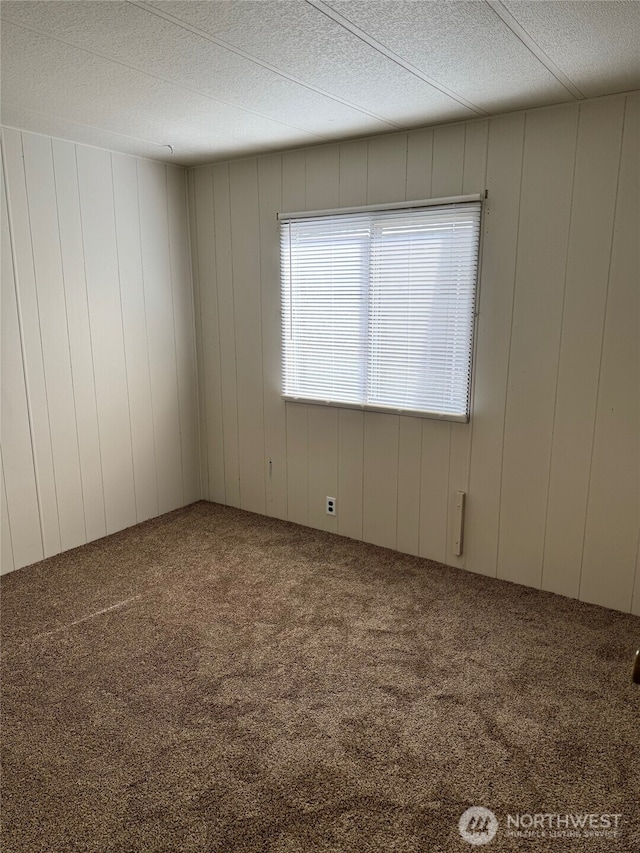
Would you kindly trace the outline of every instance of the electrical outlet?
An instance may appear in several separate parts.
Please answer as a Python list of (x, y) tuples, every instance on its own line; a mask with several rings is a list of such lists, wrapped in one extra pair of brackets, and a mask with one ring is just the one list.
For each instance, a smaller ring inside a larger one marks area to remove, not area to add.
[(334, 497), (326, 496), (326, 514), (333, 516), (337, 516), (337, 509), (336, 500)]

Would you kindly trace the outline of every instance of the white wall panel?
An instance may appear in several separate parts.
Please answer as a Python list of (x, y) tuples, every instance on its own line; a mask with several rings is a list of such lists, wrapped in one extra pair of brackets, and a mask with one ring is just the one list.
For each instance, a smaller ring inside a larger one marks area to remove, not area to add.
[(339, 161), (340, 165), (339, 188), (340, 196), (339, 205), (344, 207), (365, 205), (367, 196), (368, 148), (367, 140), (358, 140), (353, 142), (344, 143), (339, 146)]
[(392, 134), (394, 135), (377, 137), (370, 140), (368, 146), (367, 175), (367, 204), (388, 203), (406, 199), (406, 179), (407, 149), (408, 139), (407, 134)]
[(180, 430), (180, 417), (176, 344), (169, 236), (166, 165), (138, 159), (137, 164), (139, 192), (143, 281), (148, 325), (149, 356), (156, 456), (159, 511), (163, 513), (184, 505), (184, 495)]
[(389, 548), (396, 548), (397, 542), (398, 461), (399, 429), (399, 416), (374, 412), (364, 412), (364, 423), (363, 487), (364, 491), (363, 510), (363, 540)]
[(258, 183), (261, 256), (262, 348), (262, 361), (264, 392), (265, 452), (265, 467), (267, 514), (282, 519), (287, 519), (287, 468), (286, 405), (280, 396), (281, 360), (281, 337), (279, 231), (277, 214), (282, 208), (282, 157), (277, 154), (261, 158), (258, 162)]
[(206, 409), (206, 402), (204, 368), (203, 316), (201, 300), (200, 272), (199, 268), (200, 254), (198, 247), (198, 227), (196, 217), (196, 181), (194, 170), (187, 172), (188, 227), (189, 233), (192, 283), (193, 285), (195, 348), (197, 385), (197, 415), (199, 444), (200, 493), (203, 498), (207, 498), (209, 494), (209, 460)]
[(53, 151), (62, 262), (65, 291), (70, 354), (73, 382), (87, 542), (106, 535), (106, 520), (99, 429), (94, 373), (93, 352), (89, 319), (84, 254), (84, 246), (77, 171), (76, 148), (72, 143), (53, 140)]
[(4, 465), (0, 453), (0, 463), (2, 479), (2, 487), (0, 497), (1, 526), (0, 533), (0, 573), (5, 573), (13, 570), (15, 566), (10, 524), (8, 514), (8, 509), (5, 478), (4, 475)]
[[(232, 167), (230, 193), (246, 200), (244, 213), (233, 218), (228, 243), (248, 238), (259, 215), (259, 258), (246, 261), (262, 276), (262, 387), (255, 392), (264, 399), (264, 438), (255, 440), (253, 464), (276, 477), (265, 511), (276, 516), (286, 501), (288, 519), (449, 563), (468, 569), (630, 610), (638, 533), (637, 483), (638, 459), (637, 397), (624, 391), (638, 386), (637, 322), (637, 251), (632, 233), (637, 233), (631, 145), (638, 147), (637, 96), (616, 96), (606, 99), (256, 158)], [(480, 192), (489, 189), (483, 220), (483, 249), (470, 425), (281, 402), (280, 397), (278, 250), (274, 210), (294, 211)], [(455, 491), (468, 492), (463, 555), (452, 553)], [(337, 488), (338, 519), (324, 517), (324, 498)], [(249, 207), (256, 190), (247, 190), (246, 178), (258, 163), (257, 213)], [(238, 364), (205, 363), (205, 373), (234, 372)], [(618, 180), (623, 112), (626, 108), (623, 156)], [(204, 313), (200, 347), (205, 346), (209, 325)], [(274, 461), (286, 456), (286, 471)], [(612, 573), (603, 569), (611, 553)], [(247, 321), (256, 332), (255, 313)]]
[(399, 417), (398, 456), (397, 464), (398, 472), (397, 519), (397, 549), (403, 552), (419, 555), (420, 523), (421, 464), (423, 420), (413, 417)]
[[(221, 365), (237, 365), (234, 286), (231, 229), (230, 185), (228, 163), (212, 167), (213, 210), (215, 225), (215, 274), (218, 316), (220, 359)], [(225, 504), (237, 507), (241, 505), (240, 488), (237, 369), (222, 369), (220, 374), (224, 460)]]
[[(191, 238), (196, 247), (197, 257), (194, 266), (196, 286), (202, 379), (200, 405), (202, 413), (201, 428), (206, 439), (206, 458), (202, 459), (203, 467), (203, 496), (210, 500), (222, 503), (226, 502), (224, 442), (219, 320), (216, 271), (216, 253), (212, 168), (204, 165), (193, 172), (194, 226), (191, 230)], [(235, 372), (235, 359), (232, 367)]]
[(314, 405), (309, 405), (308, 410), (307, 435), (308, 469), (308, 522), (309, 526), (337, 533), (337, 517), (326, 514), (326, 497), (338, 497), (338, 410), (334, 408)]
[(0, 435), (2, 441), (3, 493), (2, 561), (0, 568), (2, 572), (37, 561), (44, 556), (43, 538), (40, 523), (39, 499), (32, 444), (32, 433), (22, 352), (8, 213), (3, 174), (2, 197), (1, 305), (1, 351), (0, 358), (1, 412)]
[(142, 260), (137, 164), (135, 160), (127, 156), (112, 154), (115, 216), (122, 311), (122, 318), (126, 360), (127, 382), (129, 394), (132, 450), (136, 508), (136, 516), (139, 521), (159, 515), (159, 501), (156, 468), (156, 446), (151, 383), (151, 370)]
[[(3, 129), (3, 138), (9, 214), (12, 229), (17, 307), (27, 399), (30, 411), (31, 442), (34, 458), (32, 462), (38, 486), (40, 520), (45, 558), (61, 551), (61, 542), (48, 406), (45, 378), (39, 313), (31, 236), (29, 205), (25, 180), (22, 135), (17, 131)], [(7, 467), (7, 482), (10, 500), (10, 475)], [(15, 423), (9, 419), (6, 429), (15, 428)], [(12, 508), (9, 504), (9, 516), (11, 520)]]
[(286, 402), (287, 459), (287, 477), (288, 499), (287, 516), (290, 521), (300, 524), (308, 524), (309, 513), (308, 508), (308, 405)]
[(174, 319), (174, 331), (177, 375), (183, 492), (183, 500), (186, 505), (201, 498), (199, 456), (193, 451), (198, 445), (199, 438), (198, 431), (197, 379), (196, 374), (194, 306), (191, 271), (185, 170), (181, 167), (166, 166), (167, 206), (171, 268), (171, 281)]
[(94, 371), (99, 424), (107, 526), (107, 534), (136, 523), (130, 416), (116, 240), (111, 163), (110, 153), (98, 149), (78, 148), (77, 155), (81, 211), (82, 215), (90, 325), (94, 359)]
[(363, 539), (364, 461), (364, 412), (347, 409), (341, 409), (338, 414), (338, 525), (338, 533), (356, 539)]
[(462, 123), (435, 128), (433, 139), (431, 190), (432, 197), (437, 198), (458, 195), (462, 192), (465, 146), (466, 127)]
[(433, 197), (432, 190), (433, 140), (434, 133), (433, 129), (427, 129), (408, 133), (407, 153), (406, 200), (416, 199), (421, 200)]
[(518, 231), (518, 218), (525, 116), (521, 114), (491, 120), (489, 133), (486, 188), (489, 194), (483, 213), (483, 253), (477, 316), (472, 411), (472, 439), (468, 498), (466, 506), (465, 539), (466, 569), (490, 576), (496, 576), (501, 486), (503, 435), (511, 338), (513, 299)]
[(640, 133), (640, 94), (627, 97), (605, 313), (605, 322), (595, 418), (580, 593), (582, 599), (618, 609), (627, 609), (632, 595), (640, 502), (640, 393), (640, 286), (640, 253), (637, 248), (640, 229), (640, 160), (638, 156)]
[(305, 165), (305, 209), (312, 210), (332, 209), (340, 205), (340, 148), (337, 144), (312, 149), (306, 152)]
[(7, 169), (8, 205), (3, 200), (2, 235), (2, 339), (3, 571), (11, 570), (120, 529), (200, 496), (193, 315), (184, 170), (153, 163), (141, 195), (137, 180), (139, 160), (3, 128), (3, 154)]
[[(260, 264), (260, 238), (257, 161), (253, 159), (234, 163), (230, 167), (230, 197), (232, 241), (233, 287), (235, 317), (239, 471), (240, 481), (240, 507), (255, 512), (264, 513), (266, 509), (265, 450), (262, 357), (262, 326)], [(219, 290), (223, 284), (218, 281)]]
[(421, 488), (420, 499), (420, 524), (419, 555), (425, 557), (444, 562), (446, 555), (446, 545), (449, 484), (449, 461), (451, 441), (450, 423), (425, 419), (422, 422), (422, 437), (420, 467)]
[(530, 113), (526, 120), (514, 308), (508, 379), (503, 455), (498, 577), (537, 587), (541, 586), (542, 564), (556, 382), (567, 257), (578, 111), (576, 106)]
[(577, 598), (579, 591), (593, 433), (605, 316), (605, 311), (625, 102), (621, 99), (592, 102), (582, 106), (579, 120), (574, 183), (556, 392), (542, 582), (542, 588)]
[[(449, 466), (446, 548), (445, 562), (460, 567), (466, 567), (467, 556), (464, 547), (464, 529), (463, 532), (463, 550), (461, 556), (455, 553), (454, 541), (456, 537), (456, 503), (458, 491), (469, 492), (472, 436), (474, 425), (473, 418), (470, 423), (451, 423), (451, 430)], [(463, 194), (483, 193), (486, 188), (486, 176), (488, 133), (488, 121), (480, 121), (465, 126), (464, 152), (460, 187)], [(473, 395), (473, 384), (470, 393)]]
[(486, 173), (488, 145), (489, 120), (479, 121), (466, 125), (465, 136), (462, 188), (462, 193), (483, 193), (486, 188)]
[(53, 168), (52, 141), (46, 137), (26, 134), (23, 138), (23, 149), (27, 195), (30, 201), (29, 207), (33, 258), (48, 413), (60, 534), (62, 551), (86, 542), (86, 532), (83, 506), (75, 406), (71, 368), (65, 294), (63, 280), (55, 181)]

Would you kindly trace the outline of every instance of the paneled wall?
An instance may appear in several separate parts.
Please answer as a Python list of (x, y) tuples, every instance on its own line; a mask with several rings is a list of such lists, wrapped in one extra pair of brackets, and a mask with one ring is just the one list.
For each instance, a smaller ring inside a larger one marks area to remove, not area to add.
[[(195, 284), (203, 489), (209, 499), (326, 530), (625, 611), (640, 613), (638, 553), (640, 460), (639, 377), (639, 202), (640, 97), (637, 93), (465, 123), (195, 168), (189, 172), (189, 211)], [(462, 424), (285, 402), (280, 399), (280, 338), (277, 212), (390, 202), (477, 192), (487, 189), (471, 422)], [(453, 500), (457, 489), (468, 493), (464, 554), (453, 555)], [(337, 496), (337, 518), (325, 515), (326, 495)]]
[(193, 301), (184, 169), (27, 133), (2, 129), (2, 405), (0, 430), (2, 450), (2, 571), (8, 571), (74, 547), (201, 498), (200, 491)]

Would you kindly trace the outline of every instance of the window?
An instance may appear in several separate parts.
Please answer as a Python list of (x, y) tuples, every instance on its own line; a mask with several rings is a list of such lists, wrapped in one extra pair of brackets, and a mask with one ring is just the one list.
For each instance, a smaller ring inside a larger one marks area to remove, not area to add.
[(481, 201), (457, 200), (453, 203), (416, 203), (412, 206), (281, 215), (281, 262), (283, 361), (283, 395), (285, 399), (407, 413), (453, 420), (468, 421), (474, 310), (478, 260)]

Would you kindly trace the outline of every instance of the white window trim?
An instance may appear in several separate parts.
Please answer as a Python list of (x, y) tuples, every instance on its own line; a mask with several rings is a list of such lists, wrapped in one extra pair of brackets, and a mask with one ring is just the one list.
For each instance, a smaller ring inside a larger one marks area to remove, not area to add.
[(370, 404), (360, 404), (335, 401), (324, 401), (312, 398), (299, 397), (281, 393), (281, 399), (286, 401), (326, 407), (341, 408), (362, 411), (368, 411), (391, 414), (404, 415), (426, 419), (453, 422), (468, 423), (471, 418), (467, 415), (439, 414), (418, 409), (387, 407)]
[(399, 203), (377, 204), (362, 206), (317, 210), (299, 211), (287, 213), (283, 212), (277, 214), (278, 220), (287, 220), (299, 218), (318, 218), (324, 216), (346, 215), (353, 213), (363, 213), (371, 211), (400, 210), (478, 201), (484, 201), (485, 193), (477, 193), (464, 195), (423, 200), (418, 200)]
[(308, 210), (276, 213), (278, 221), (287, 221), (304, 218), (319, 218), (371, 211), (400, 210), (480, 201), (481, 205), (478, 249), (477, 274), (475, 286), (475, 304), (472, 320), (472, 335), (470, 345), (470, 372), (468, 410), (467, 415), (458, 415), (447, 413), (438, 413), (417, 409), (345, 402), (330, 400), (323, 401), (316, 398), (310, 398), (283, 393), (280, 396), (283, 401), (310, 405), (360, 411), (367, 411), (416, 417), (423, 419), (449, 422), (470, 423), (472, 413), (474, 378), (474, 367), (477, 343), (477, 321), (479, 314), (480, 283), (482, 270), (484, 202), (488, 197), (488, 190), (479, 193), (417, 200), (397, 203), (377, 204), (316, 210)]

